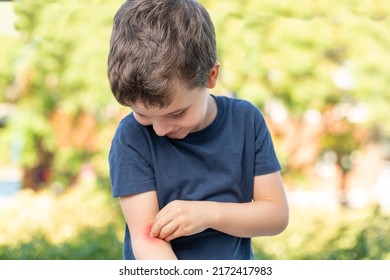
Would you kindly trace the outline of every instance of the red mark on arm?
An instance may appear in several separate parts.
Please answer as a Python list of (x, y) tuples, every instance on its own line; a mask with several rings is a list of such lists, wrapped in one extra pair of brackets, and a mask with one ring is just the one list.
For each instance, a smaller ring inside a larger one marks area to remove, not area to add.
[(153, 225), (151, 223), (149, 226), (148, 224), (145, 228), (144, 234), (145, 240), (148, 240), (152, 242), (155, 242), (160, 240), (159, 238), (153, 237), (151, 235), (151, 230)]

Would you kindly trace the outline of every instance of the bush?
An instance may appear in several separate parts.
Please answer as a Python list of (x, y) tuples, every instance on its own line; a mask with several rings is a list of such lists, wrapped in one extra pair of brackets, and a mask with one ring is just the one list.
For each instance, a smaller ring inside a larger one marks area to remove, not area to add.
[(258, 238), (254, 239), (253, 245), (256, 259), (276, 259), (299, 260), (369, 260), (390, 259), (390, 238), (387, 236), (390, 231), (390, 216), (382, 212), (376, 206), (368, 209), (358, 210), (318, 211), (311, 209), (308, 211), (302, 211), (295, 209), (292, 211), (290, 224), (286, 231), (278, 236)]
[(113, 260), (122, 258), (122, 247), (121, 243), (118, 239), (115, 226), (111, 225), (101, 229), (95, 228), (85, 228), (74, 237), (59, 244), (53, 243), (43, 232), (32, 234), (34, 235), (30, 241), (21, 243), (14, 245), (4, 245), (0, 246), (0, 259), (37, 260)]
[(118, 205), (107, 190), (95, 185), (76, 185), (62, 194), (57, 194), (49, 190), (36, 193), (26, 190), (21, 191), (16, 197), (10, 197), (9, 206), (4, 207), (0, 213), (0, 259), (45, 259), (61, 260), (74, 259), (78, 260), (87, 259), (122, 259), (122, 253), (123, 219)]
[(348, 231), (348, 227), (352, 227), (356, 225), (351, 221), (343, 227), (339, 229), (338, 234), (328, 241), (319, 257), (322, 259), (355, 260), (367, 260), (390, 259), (390, 240), (389, 236), (390, 228), (390, 216), (382, 215), (378, 209), (374, 209), (372, 213), (363, 223), (363, 225), (357, 233), (354, 242), (349, 246), (342, 246), (338, 240), (342, 240), (342, 235)]
[[(110, 192), (105, 188), (99, 185), (76, 185), (59, 195), (48, 190), (37, 193), (25, 190), (11, 200), (8, 207), (1, 204), (0, 219), (0, 259), (17, 259), (28, 260), (32, 259), (75, 260), (110, 260), (122, 258), (124, 220), (117, 201), (111, 198)], [(390, 216), (376, 207), (358, 210), (330, 210), (302, 209), (292, 206), (290, 224), (282, 234), (271, 237), (254, 238), (253, 243), (255, 259), (318, 260), (350, 260), (365, 259), (369, 260), (384, 259), (390, 259), (390, 239), (387, 235), (390, 231)]]

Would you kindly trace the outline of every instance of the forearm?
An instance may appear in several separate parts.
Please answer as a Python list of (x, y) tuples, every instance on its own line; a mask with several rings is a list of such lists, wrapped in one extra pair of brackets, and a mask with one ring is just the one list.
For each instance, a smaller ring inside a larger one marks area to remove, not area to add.
[(137, 260), (178, 260), (172, 249), (169, 242), (156, 238), (153, 239), (157, 239), (150, 242), (140, 239), (142, 240), (137, 240), (132, 243), (133, 251), (134, 255)]
[(164, 240), (150, 236), (150, 227), (147, 227), (144, 232), (138, 235), (139, 236), (132, 237), (132, 247), (134, 255), (137, 260), (177, 260), (177, 258), (171, 247), (170, 243)]
[(252, 237), (278, 234), (284, 230), (288, 223), (288, 205), (279, 173), (275, 172), (270, 174), (255, 177), (253, 202), (243, 203), (236, 202), (232, 203), (207, 201), (193, 201), (175, 200), (166, 205), (156, 216), (152, 229), (152, 235), (166, 241), (170, 241), (179, 237), (192, 235), (203, 231), (208, 228), (211, 228), (238, 237)]
[(275, 235), (283, 231), (286, 227), (288, 223), (288, 207), (266, 200), (245, 203), (231, 203), (207, 202), (208, 213), (210, 213), (209, 220), (209, 227), (227, 234), (240, 237), (250, 237)]
[(156, 191), (152, 191), (148, 192), (142, 193), (136, 195), (121, 197), (120, 202), (123, 213), (130, 231), (131, 245), (134, 255), (137, 260), (143, 260), (150, 259), (155, 260), (160, 259), (173, 260), (177, 259), (169, 242), (157, 238), (151, 237), (151, 228), (154, 218), (158, 211), (157, 195)]

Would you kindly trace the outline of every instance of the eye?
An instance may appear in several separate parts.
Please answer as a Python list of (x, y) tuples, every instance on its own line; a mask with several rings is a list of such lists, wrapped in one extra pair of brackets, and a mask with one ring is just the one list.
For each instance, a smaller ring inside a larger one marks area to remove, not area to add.
[(145, 116), (141, 114), (137, 113), (134, 114), (139, 118), (145, 118)]
[(183, 110), (183, 111), (173, 114), (172, 114), (168, 117), (176, 119), (181, 117), (185, 114), (186, 110)]
[(134, 111), (134, 116), (138, 123), (140, 123), (142, 125), (147, 126), (145, 125), (150, 125), (150, 120), (145, 116), (138, 113), (135, 113)]

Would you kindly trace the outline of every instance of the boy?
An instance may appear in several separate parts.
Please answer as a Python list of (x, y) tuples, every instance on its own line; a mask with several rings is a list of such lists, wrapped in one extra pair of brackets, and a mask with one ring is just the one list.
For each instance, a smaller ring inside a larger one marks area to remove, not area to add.
[(217, 61), (214, 28), (207, 11), (195, 0), (129, 0), (121, 6), (115, 17), (111, 38), (108, 62), (108, 75), (112, 91), (118, 102), (131, 108), (132, 112), (120, 122), (112, 142), (109, 158), (113, 196), (120, 197), (120, 203), (126, 222), (124, 249), (124, 259), (253, 259), (250, 237), (277, 234), (284, 230), (288, 222), (288, 207), (282, 181), (279, 172), (280, 168), (268, 130), (261, 114), (258, 109), (246, 101), (211, 95), (208, 90), (215, 86), (220, 66)]

